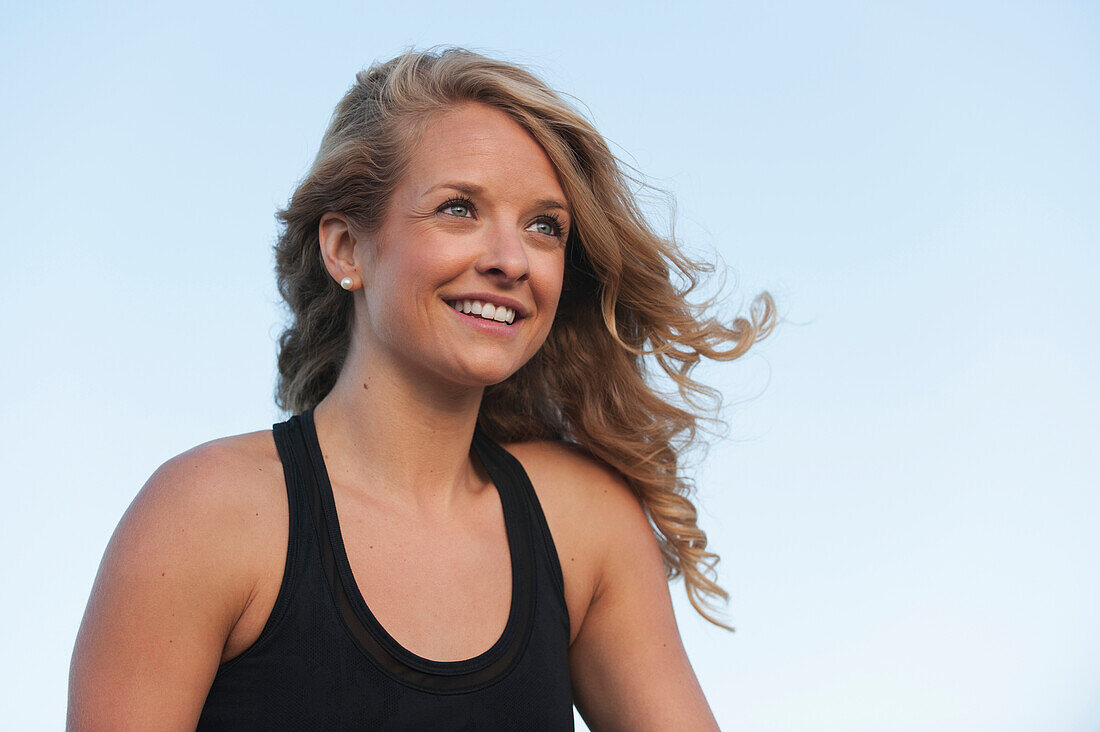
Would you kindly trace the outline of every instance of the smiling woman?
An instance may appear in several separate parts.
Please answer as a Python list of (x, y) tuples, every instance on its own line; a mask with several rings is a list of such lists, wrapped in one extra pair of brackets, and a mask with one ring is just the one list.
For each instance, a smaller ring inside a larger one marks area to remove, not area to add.
[[(337, 108), (313, 166), (279, 216), (285, 227), (276, 246), (277, 275), (292, 318), (280, 340), (278, 402), (295, 416), (269, 430), (215, 440), (169, 461), (147, 482), (120, 524), (106, 552), (79, 635), (71, 670), (69, 724), (73, 729), (571, 729), (574, 702), (592, 729), (708, 729), (716, 725), (679, 639), (666, 579), (682, 574), (693, 606), (717, 623), (704, 601), (722, 596), (678, 459), (701, 415), (684, 405), (713, 392), (690, 377), (700, 358), (734, 360), (775, 325), (774, 306), (766, 292), (754, 303), (751, 317), (726, 326), (686, 300), (702, 269), (650, 229), (600, 134), (538, 79), (516, 66), (457, 49), (439, 53), (410, 53), (362, 72)], [(657, 367), (678, 385), (683, 405), (660, 394), (646, 378)]]
[(418, 382), (444, 389), (452, 385), (481, 387), (505, 381), (539, 350), (553, 323), (563, 277), (568, 220), (566, 200), (551, 162), (536, 141), (507, 114), (484, 104), (469, 104), (439, 113), (423, 129), (381, 221), (374, 229), (359, 225), (343, 212), (331, 211), (321, 216), (319, 244), (329, 276), (335, 280), (351, 277), (351, 290), (363, 289), (362, 312), (352, 333), (350, 354), (363, 360), (345, 372), (372, 377), (375, 366), (401, 370), (408, 377), (419, 371)]

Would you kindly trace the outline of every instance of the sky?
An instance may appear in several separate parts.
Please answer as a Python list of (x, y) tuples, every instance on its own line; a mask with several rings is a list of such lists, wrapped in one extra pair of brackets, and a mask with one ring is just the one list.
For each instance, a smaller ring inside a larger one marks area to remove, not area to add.
[(1097, 274), (1100, 270), (1100, 6), (1084, 2), (869, 2), (579, 3), (315, 3), (14, 3), (0, 25), (0, 329), (4, 342), (0, 378), (8, 387), (0, 422), (2, 578), (0, 700), (12, 730), (60, 729), (72, 646), (103, 549), (126, 506), (159, 463), (210, 438), (263, 428), (285, 417), (273, 405), (275, 339), (284, 320), (271, 272), (275, 216), (312, 160), (333, 106), (361, 68), (411, 48), (457, 44), (526, 65), (576, 102), (624, 161), (677, 201), (671, 212), (658, 195), (646, 199), (647, 212), (691, 254), (719, 263), (728, 318), (766, 289), (777, 301), (783, 325), (738, 363), (703, 366), (697, 373), (723, 392), (729, 429), (694, 462), (702, 526), (718, 554), (732, 635), (693, 614), (679, 582), (671, 587), (686, 650), (723, 730), (1100, 730), (1100, 418)]

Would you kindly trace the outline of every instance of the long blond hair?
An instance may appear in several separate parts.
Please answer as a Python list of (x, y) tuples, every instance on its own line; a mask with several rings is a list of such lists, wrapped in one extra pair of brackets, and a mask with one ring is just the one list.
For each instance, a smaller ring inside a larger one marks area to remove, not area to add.
[[(757, 295), (748, 315), (725, 325), (687, 297), (709, 268), (684, 256), (673, 240), (657, 235), (642, 214), (626, 174), (595, 127), (534, 75), (518, 66), (457, 48), (437, 52), (411, 52), (364, 70), (337, 106), (313, 166), (278, 216), (284, 227), (275, 247), (279, 290), (291, 310), (292, 321), (279, 339), (277, 404), (296, 413), (317, 405), (334, 386), (346, 356), (353, 326), (352, 300), (329, 277), (320, 255), (318, 224), (325, 211), (342, 211), (365, 231), (375, 231), (421, 131), (432, 116), (463, 103), (483, 103), (508, 113), (542, 146), (555, 168), (572, 211), (563, 294), (551, 332), (541, 350), (514, 375), (485, 391), (478, 419), (480, 428), (499, 442), (544, 439), (572, 441), (622, 474), (644, 507), (655, 530), (669, 579), (682, 575), (689, 600), (701, 615), (724, 628), (709, 603), (729, 596), (716, 582), (717, 555), (707, 550), (706, 534), (699, 526), (690, 483), (679, 457), (697, 438), (697, 427), (721, 398), (715, 390), (691, 378), (692, 369), (704, 358), (724, 361), (738, 358), (776, 325), (775, 303), (767, 292)], [(647, 371), (656, 367), (677, 387), (679, 399), (661, 393)]]

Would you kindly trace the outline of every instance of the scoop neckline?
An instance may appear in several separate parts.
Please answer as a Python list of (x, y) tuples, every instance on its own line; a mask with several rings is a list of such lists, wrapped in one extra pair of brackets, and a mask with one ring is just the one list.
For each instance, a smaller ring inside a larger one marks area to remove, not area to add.
[[(317, 435), (312, 409), (300, 415), (319, 495), (321, 508), (337, 575), (354, 617), (386, 653), (413, 674), (404, 673), (397, 669), (399, 675), (420, 685), (426, 681), (425, 676), (449, 677), (452, 682), (472, 679), (511, 653), (507, 666), (511, 667), (518, 658), (521, 642), (528, 636), (533, 620), (534, 591), (532, 547), (528, 532), (522, 529), (524, 515), (521, 509), (515, 479), (492, 451), (504, 449), (476, 429), (470, 445), (488, 474), (500, 500), (508, 542), (512, 581), (508, 619), (500, 636), (488, 649), (470, 658), (450, 661), (428, 659), (406, 648), (389, 633), (376, 617), (359, 589), (347, 555), (329, 476)], [(392, 665), (358, 641), (360, 649), (393, 673)], [(354, 620), (344, 608), (345, 625)], [(362, 635), (349, 628), (359, 641)]]

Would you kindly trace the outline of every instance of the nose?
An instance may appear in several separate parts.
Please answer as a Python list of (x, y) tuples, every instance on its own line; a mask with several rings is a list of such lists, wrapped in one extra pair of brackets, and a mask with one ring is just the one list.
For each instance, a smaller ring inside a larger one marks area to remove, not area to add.
[(484, 248), (477, 261), (476, 268), (478, 272), (504, 282), (515, 283), (525, 281), (530, 275), (530, 266), (521, 233), (506, 226), (495, 226), (486, 232)]

